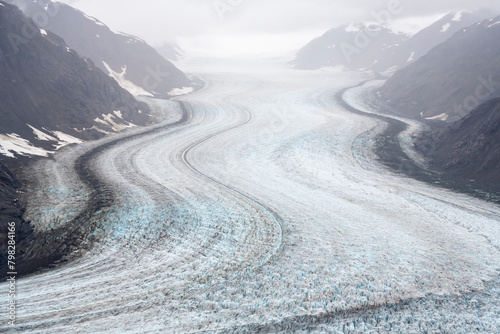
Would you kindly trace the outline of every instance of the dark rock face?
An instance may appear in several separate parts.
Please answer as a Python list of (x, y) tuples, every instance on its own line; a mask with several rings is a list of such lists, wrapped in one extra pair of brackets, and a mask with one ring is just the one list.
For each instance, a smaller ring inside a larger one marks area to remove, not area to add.
[[(8, 236), (8, 231), (9, 223), (15, 223), (16, 234), (15, 235), (16, 247), (15, 264), (20, 264), (24, 257), (29, 246), (34, 239), (33, 229), (29, 223), (23, 220), (24, 209), (19, 202), (19, 197), (17, 193), (20, 184), (17, 178), (9, 168), (0, 161), (0, 237), (3, 250), (7, 250)], [(9, 271), (7, 267), (8, 261), (8, 253), (4, 251), (0, 253), (0, 272), (5, 273)], [(28, 273), (21, 267), (16, 266), (16, 270), (20, 275)]]
[(435, 168), (444, 172), (467, 180), (471, 180), (490, 190), (500, 192), (500, 99), (496, 98), (483, 103), (462, 120), (444, 129), (425, 134), (417, 141), (416, 146), (430, 157)]
[[(54, 138), (52, 131), (60, 131), (80, 139), (93, 139), (102, 137), (103, 133), (115, 131), (115, 127), (132, 123), (139, 125), (148, 122), (149, 109), (146, 104), (137, 102), (133, 96), (123, 89), (111, 78), (100, 71), (90, 60), (81, 58), (75, 51), (69, 49), (63, 40), (57, 36), (36, 26), (32, 20), (27, 18), (17, 7), (4, 2), (0, 2), (0, 77), (0, 134), (14, 133), (38, 146), (52, 149), (53, 142), (39, 140), (28, 124)], [(103, 115), (111, 115), (113, 123), (102, 122)], [(119, 111), (120, 118), (113, 112)]]
[(433, 49), (426, 55), (407, 67), (395, 73), (380, 90), (382, 98), (388, 101), (389, 105), (403, 115), (416, 118), (431, 118), (437, 116), (447, 122), (452, 123), (466, 116), (468, 112), (487, 100), (500, 96), (500, 45), (497, 40), (500, 33), (500, 17), (493, 19), (486, 20), (462, 30), (446, 41)]
[(90, 58), (94, 64), (108, 75), (109, 71), (104, 64), (104, 61), (115, 73), (122, 73), (126, 67), (124, 78), (129, 81), (160, 98), (169, 98), (168, 94), (172, 89), (192, 86), (191, 81), (178, 69), (144, 41), (136, 37), (121, 33), (114, 33), (105, 25), (101, 22), (68, 5), (47, 0), (12, 0), (11, 2), (19, 6), (27, 16), (32, 17), (41, 27), (62, 37), (69, 46), (83, 56)]

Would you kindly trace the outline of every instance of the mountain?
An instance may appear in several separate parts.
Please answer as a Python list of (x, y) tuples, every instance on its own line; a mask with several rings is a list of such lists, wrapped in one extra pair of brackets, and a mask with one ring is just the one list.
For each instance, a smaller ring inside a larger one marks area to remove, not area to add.
[(81, 58), (75, 51), (70, 49), (61, 38), (39, 27), (16, 7), (0, 0), (0, 154), (12, 157), (16, 154), (46, 156), (48, 152), (68, 144), (101, 137), (105, 134), (115, 132), (134, 125), (141, 125), (147, 123), (149, 116), (149, 107), (144, 103), (137, 102), (135, 98), (94, 65), (91, 60)]
[(420, 31), (401, 44), (390, 56), (398, 70), (419, 59), (430, 51), (434, 47), (444, 42), (462, 29), (495, 16), (490, 10), (481, 10), (459, 11), (453, 12), (446, 15), (442, 18), (429, 26)]
[(489, 99), (500, 96), (500, 45), (497, 40), (500, 33), (500, 16), (494, 19), (485, 20), (472, 26), (463, 29), (441, 44), (434, 48), (428, 53), (417, 61), (394, 74), (379, 91), (380, 96), (393, 108), (403, 115), (416, 118), (434, 118), (452, 123), (465, 116), (471, 110)]
[(443, 170), (447, 173), (469, 180), (473, 180), (489, 189), (500, 191), (500, 97), (483, 103), (472, 111), (463, 119), (444, 129), (421, 137), (415, 145), (430, 157), (435, 167)]
[(403, 68), (422, 57), (434, 47), (446, 40), (462, 29), (476, 23), (493, 16), (490, 10), (471, 10), (450, 13), (431, 25), (412, 36), (396, 32), (389, 24), (370, 23), (366, 24), (352, 24), (333, 29), (308, 44), (299, 51), (294, 61), (295, 69), (316, 69), (327, 66), (332, 67), (340, 66), (349, 70), (369, 69), (379, 72), (393, 71)]
[(49, 30), (63, 38), (70, 48), (82, 55), (91, 59), (97, 67), (114, 78), (125, 88), (135, 95), (153, 95), (160, 98), (168, 98), (172, 96), (168, 94), (193, 85), (186, 75), (178, 69), (144, 41), (139, 38), (123, 33), (116, 33), (112, 31), (102, 22), (68, 5), (48, 0), (11, 0), (10, 2), (21, 8), (26, 15), (33, 18), (42, 29)]
[(184, 55), (184, 51), (177, 45), (173, 44), (165, 43), (164, 44), (160, 46), (155, 48), (163, 57), (171, 61), (177, 61), (181, 59)]
[(375, 23), (359, 23), (346, 25), (336, 28), (330, 30), (320, 37), (315, 39), (305, 46), (298, 52), (293, 64), (296, 69), (311, 70), (323, 67), (341, 67), (352, 70), (369, 69), (386, 70), (394, 65), (385, 56), (391, 48), (395, 48), (406, 40), (407, 38), (404, 34), (396, 33), (387, 26)]

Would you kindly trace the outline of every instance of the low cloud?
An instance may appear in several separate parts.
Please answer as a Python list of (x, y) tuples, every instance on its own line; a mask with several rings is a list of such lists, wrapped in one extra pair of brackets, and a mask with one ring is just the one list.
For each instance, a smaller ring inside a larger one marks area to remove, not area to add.
[[(395, 19), (401, 27), (405, 27), (404, 19), (409, 17), (412, 23), (405, 26), (417, 29), (420, 21), (423, 26), (432, 18), (456, 10), (483, 7), (489, 7), (500, 13), (500, 5), (497, 0), (472, 1), (468, 0), (370, 0), (352, 0), (348, 2), (335, 0), (181, 0), (144, 0), (140, 2), (133, 0), (63, 0), (63, 1), (99, 19), (115, 30), (139, 36), (154, 45), (160, 45), (166, 42), (182, 42), (186, 45), (196, 45), (210, 50), (210, 40), (215, 41), (219, 35), (218, 43), (213, 43), (214, 51), (219, 51), (224, 46), (230, 48), (234, 41), (234, 36), (239, 35), (243, 39), (248, 38), (248, 43), (254, 43), (258, 38), (273, 37), (275, 42), (280, 37), (295, 34), (302, 37), (297, 39), (297, 49), (305, 36), (314, 37), (330, 28), (355, 21), (372, 20), (374, 13), (379, 13), (394, 5), (400, 5), (402, 10)], [(264, 47), (267, 43), (260, 41), (255, 47)], [(288, 39), (285, 47), (292, 47)], [(224, 44), (224, 34), (228, 44)]]

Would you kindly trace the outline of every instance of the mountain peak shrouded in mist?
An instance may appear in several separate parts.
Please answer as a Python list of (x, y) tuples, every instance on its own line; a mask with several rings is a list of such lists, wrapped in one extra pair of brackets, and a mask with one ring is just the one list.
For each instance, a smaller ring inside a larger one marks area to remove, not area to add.
[(27, 16), (32, 17), (38, 25), (57, 34), (63, 38), (69, 46), (83, 56), (90, 58), (97, 67), (117, 80), (120, 85), (135, 95), (146, 95), (164, 98), (168, 98), (174, 95), (180, 89), (186, 89), (193, 86), (193, 82), (170, 62), (142, 39), (125, 33), (111, 31), (104, 23), (68, 5), (48, 0), (12, 0), (11, 2), (21, 8)]
[(378, 72), (393, 72), (410, 64), (424, 55), (435, 46), (445, 41), (461, 29), (494, 15), (489, 10), (471, 10), (467, 11), (456, 11), (448, 14), (433, 24), (413, 35), (402, 33), (391, 26), (390, 22), (353, 23), (332, 29), (302, 48), (298, 53), (293, 63), (296, 69), (317, 69), (323, 67), (338, 67), (350, 70), (372, 70)]
[(347, 69), (359, 69), (379, 68), (386, 69), (390, 67), (386, 61), (385, 54), (392, 48), (397, 47), (406, 40), (406, 36), (393, 30), (387, 25), (376, 23), (353, 23), (329, 30), (322, 36), (314, 40), (300, 50), (297, 55), (294, 61), (295, 68), (300, 69), (317, 69), (323, 67), (341, 67)]

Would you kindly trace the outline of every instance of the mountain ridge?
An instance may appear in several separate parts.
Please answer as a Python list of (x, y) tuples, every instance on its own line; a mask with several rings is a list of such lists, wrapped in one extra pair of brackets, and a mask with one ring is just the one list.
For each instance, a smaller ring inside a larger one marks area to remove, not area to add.
[(158, 51), (147, 44), (143, 39), (122, 32), (114, 32), (106, 25), (99, 20), (81, 11), (66, 4), (47, 0), (8, 0), (23, 10), (26, 15), (35, 19), (42, 28), (49, 30), (62, 37), (69, 46), (81, 55), (93, 60), (94, 64), (104, 72), (117, 80), (121, 85), (135, 95), (148, 95), (160, 98), (171, 98), (173, 90), (196, 86), (189, 78), (173, 64), (162, 56)]
[(452, 123), (466, 116), (468, 112), (489, 99), (500, 96), (500, 46), (496, 42), (500, 27), (500, 16), (493, 19), (488, 19), (463, 29), (455, 34), (448, 40), (434, 48), (421, 58), (407, 67), (396, 72), (379, 90), (381, 97), (394, 109), (404, 116), (416, 118), (439, 119)]
[(2, 118), (0, 125), (0, 154), (12, 157), (19, 155), (33, 155), (46, 156), (51, 152), (65, 145), (102, 137), (106, 134), (116, 132), (131, 126), (146, 124), (149, 120), (149, 108), (145, 103), (139, 102), (112, 79), (95, 66), (91, 60), (79, 56), (75, 51), (70, 49), (60, 37), (40, 28), (16, 7), (1, 0), (0, 13), (0, 49), (4, 51), (0, 63), (0, 114)]
[(458, 11), (446, 14), (442, 18), (413, 35), (404, 34), (393, 28), (389, 22), (377, 22), (353, 23), (330, 29), (321, 36), (313, 40), (299, 50), (292, 64), (296, 69), (309, 70), (318, 69), (322, 67), (341, 67), (347, 70), (370, 70), (383, 73), (392, 73), (396, 70), (403, 68), (417, 60), (424, 55), (434, 47), (445, 41), (461, 29), (495, 15), (488, 10), (480, 9), (466, 11)]

